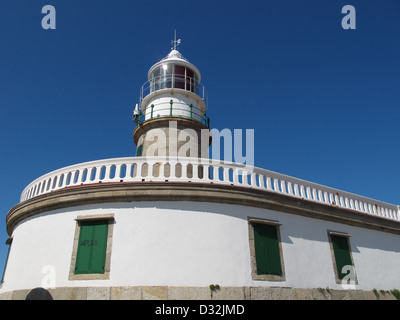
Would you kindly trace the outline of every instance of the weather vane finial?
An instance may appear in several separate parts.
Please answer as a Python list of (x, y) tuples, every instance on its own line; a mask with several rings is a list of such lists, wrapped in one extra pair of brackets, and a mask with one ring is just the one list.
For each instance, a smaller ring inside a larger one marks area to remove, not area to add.
[(177, 41), (176, 36), (176, 29), (174, 32), (174, 40), (171, 41), (171, 44), (173, 44), (173, 48), (172, 46), (171, 50), (176, 50), (177, 46), (181, 43), (181, 39), (178, 39)]

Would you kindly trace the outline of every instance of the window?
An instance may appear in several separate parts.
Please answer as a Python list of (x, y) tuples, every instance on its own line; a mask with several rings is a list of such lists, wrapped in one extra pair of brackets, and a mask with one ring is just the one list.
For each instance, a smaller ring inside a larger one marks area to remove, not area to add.
[(195, 86), (194, 79), (194, 73), (191, 69), (187, 69), (186, 74), (187, 74), (186, 79), (186, 90), (194, 92), (194, 84)]
[(336, 282), (341, 284), (344, 283), (356, 284), (357, 280), (355, 274), (355, 269), (352, 257), (349, 239), (350, 236), (347, 234), (330, 231), (328, 233), (330, 245), (333, 261), (335, 273)]
[(182, 65), (171, 63), (165, 63), (153, 70), (150, 76), (150, 93), (161, 89), (168, 88), (175, 88), (184, 89), (198, 94), (198, 88), (199, 84), (198, 82), (196, 73), (192, 70)]
[(137, 158), (138, 157), (142, 156), (143, 146), (143, 144), (139, 145), (141, 146), (138, 146), (136, 153)]
[(167, 88), (172, 88), (172, 69), (173, 65), (169, 64), (163, 64), (160, 68), (160, 77), (161, 75), (160, 82), (160, 89)]
[(151, 92), (158, 90), (159, 90), (160, 76), (160, 68), (156, 68), (158, 69), (155, 69), (152, 75), (151, 82)]
[(74, 241), (74, 245), (70, 273), (70, 280), (109, 279), (110, 264), (111, 246), (113, 224), (114, 220), (113, 215), (97, 215), (95, 216), (81, 216), (77, 218), (77, 224)]
[(0, 287), (1, 285), (4, 281), (4, 279), (6, 271), (8, 260), (11, 248), (11, 246), (13, 238), (11, 237), (9, 237), (6, 241), (6, 245), (9, 245), (7, 253), (7, 255), (3, 271), (2, 277), (0, 283)]
[(275, 221), (263, 220), (259, 219), (249, 218), (249, 232), (250, 248), (252, 268), (252, 278), (256, 280), (284, 281), (285, 279), (281, 244), (280, 239), (279, 228), (280, 224)]
[(174, 84), (174, 88), (186, 89), (185, 88), (185, 81), (184, 83), (185, 77), (185, 68), (184, 66), (176, 65), (174, 67), (174, 80), (175, 78)]

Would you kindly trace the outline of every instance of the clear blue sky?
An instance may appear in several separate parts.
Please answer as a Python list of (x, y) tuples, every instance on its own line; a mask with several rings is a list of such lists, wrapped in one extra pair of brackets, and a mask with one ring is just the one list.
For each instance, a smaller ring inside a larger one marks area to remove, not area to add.
[[(146, 80), (148, 68), (169, 53), (174, 29), (183, 41), (179, 48), (184, 56), (199, 68), (208, 93), (211, 126), (218, 129), (255, 129), (255, 166), (395, 204), (400, 204), (400, 133), (400, 0), (291, 0), (237, 0), (110, 1), (90, 0), (1, 0), (0, 5), (0, 192), (0, 274), (3, 268), (7, 250), (5, 218), (9, 210), (18, 203), (20, 194), (27, 184), (44, 174), (62, 167), (87, 161), (117, 157), (134, 156), (132, 111), (139, 98), (139, 89)], [(56, 30), (43, 30), (41, 7), (51, 3), (56, 9)], [(341, 8), (348, 3), (356, 8), (356, 30), (343, 30)]]

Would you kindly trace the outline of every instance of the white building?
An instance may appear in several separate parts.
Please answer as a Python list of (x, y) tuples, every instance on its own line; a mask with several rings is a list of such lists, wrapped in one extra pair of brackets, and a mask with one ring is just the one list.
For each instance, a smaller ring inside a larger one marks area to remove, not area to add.
[(137, 157), (109, 159), (78, 164), (51, 172), (35, 180), (23, 190), (20, 203), (13, 207), (7, 215), (9, 254), (0, 290), (0, 299), (26, 299), (33, 288), (45, 288), (54, 299), (279, 299), (394, 299), (396, 291), (387, 292), (400, 287), (400, 212), (397, 206), (262, 169), (204, 158), (200, 152), (209, 146), (206, 90), (202, 84), (200, 71), (174, 48), (168, 56), (150, 68), (147, 81), (142, 87), (139, 104), (135, 111), (136, 128), (133, 135), (137, 148)]

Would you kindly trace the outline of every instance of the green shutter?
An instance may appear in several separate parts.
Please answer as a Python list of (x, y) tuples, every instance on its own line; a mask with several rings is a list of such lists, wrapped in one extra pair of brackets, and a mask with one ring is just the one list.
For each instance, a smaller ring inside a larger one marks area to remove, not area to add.
[(0, 283), (1, 285), (4, 281), (4, 278), (6, 270), (9, 257), (11, 246), (11, 245), (10, 243), (7, 251), (7, 255), (3, 271), (2, 277)]
[(256, 258), (257, 274), (262, 275), (260, 274), (277, 275), (282, 276), (281, 259), (280, 255), (279, 244), (276, 226), (269, 225), (265, 224), (253, 224), (255, 249)]
[(79, 238), (75, 269), (75, 274), (104, 273), (108, 231), (108, 221), (104, 220), (98, 220), (94, 221), (89, 221), (81, 222), (80, 234)]
[(343, 273), (342, 272), (342, 268), (347, 265), (353, 265), (352, 263), (351, 256), (348, 243), (348, 238), (343, 236), (331, 235), (331, 239), (333, 247), (336, 265), (337, 269), (338, 277), (341, 281), (345, 275), (346, 276), (347, 272)]

